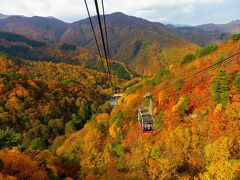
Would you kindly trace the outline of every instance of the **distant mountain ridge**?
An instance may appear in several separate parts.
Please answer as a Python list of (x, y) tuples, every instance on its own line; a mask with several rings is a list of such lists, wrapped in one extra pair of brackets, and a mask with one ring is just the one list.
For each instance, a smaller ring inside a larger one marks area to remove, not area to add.
[(214, 23), (199, 25), (195, 27), (197, 27), (205, 31), (217, 31), (227, 33), (236, 33), (240, 32), (240, 20), (236, 20), (225, 24), (214, 24)]
[(232, 34), (223, 32), (215, 31), (210, 31), (202, 30), (201, 28), (197, 27), (176, 27), (172, 25), (168, 25), (169, 28), (173, 31), (180, 36), (185, 38), (194, 43), (199, 45), (203, 47), (213, 43), (222, 42), (230, 38), (232, 36), (230, 35)]
[(225, 24), (216, 24), (212, 23), (195, 26), (185, 26), (187, 27), (181, 26), (183, 27), (175, 26), (170, 24), (166, 25), (177, 34), (180, 36), (185, 38), (192, 42), (197, 44), (201, 46), (205, 46), (210, 44), (213, 43), (222, 42), (230, 38), (232, 34), (239, 33), (240, 31), (240, 20), (236, 20)]
[(32, 17), (18, 16), (9, 16), (9, 17), (2, 19), (0, 19), (0, 31), (10, 32), (12, 33), (19, 34), (31, 39), (42, 41), (50, 43), (57, 43), (61, 36), (68, 27), (68, 23), (66, 23), (62, 21), (55, 18), (42, 17), (36, 16)]

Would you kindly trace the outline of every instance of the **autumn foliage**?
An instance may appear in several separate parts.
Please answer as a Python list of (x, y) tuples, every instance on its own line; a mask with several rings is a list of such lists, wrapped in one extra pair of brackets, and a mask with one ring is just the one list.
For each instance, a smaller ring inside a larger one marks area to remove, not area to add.
[[(176, 63), (161, 69), (152, 76), (143, 77), (140, 81), (130, 81), (123, 85), (127, 86), (131, 85), (120, 99), (117, 106), (113, 108), (106, 101), (109, 94), (109, 85), (104, 78), (102, 73), (77, 66), (50, 63), (8, 60), (4, 58), (0, 59), (1, 70), (0, 87), (0, 120), (3, 136), (15, 141), (17, 136), (23, 144), (16, 142), (3, 144), (0, 154), (0, 178), (12, 179), (17, 178), (22, 179), (26, 178), (59, 179), (69, 178), (78, 179), (214, 179), (239, 179), (240, 175), (240, 113), (239, 79), (240, 67), (238, 62), (240, 57), (236, 56), (230, 63), (219, 64), (206, 71), (200, 71), (215, 63), (240, 51), (240, 43), (231, 40), (206, 53), (203, 49), (201, 55), (184, 64)], [(139, 124), (137, 120), (137, 109), (146, 106), (143, 96), (148, 92), (152, 95), (153, 101), (153, 108), (152, 112), (155, 120), (155, 126), (153, 133), (142, 133), (139, 129)], [(17, 145), (20, 151), (12, 147)]]
[[(16, 149), (11, 149), (13, 150), (2, 150), (0, 153), (0, 157), (2, 164), (1, 170), (2, 176), (9, 176), (17, 177), (17, 179), (37, 179), (41, 180), (48, 179), (47, 174), (38, 164), (38, 163), (32, 160), (27, 156), (23, 154)], [(8, 178), (10, 179), (10, 177), (5, 177)]]

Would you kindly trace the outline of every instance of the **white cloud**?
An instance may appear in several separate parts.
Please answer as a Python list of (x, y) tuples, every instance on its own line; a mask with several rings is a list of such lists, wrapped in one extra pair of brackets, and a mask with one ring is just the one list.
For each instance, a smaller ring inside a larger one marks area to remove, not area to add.
[(189, 5), (183, 8), (183, 13), (187, 14), (191, 14), (194, 10), (194, 6), (193, 5)]
[[(197, 23), (195, 18), (199, 16), (199, 21), (204, 21), (204, 17), (207, 22), (209, 19), (208, 14), (214, 11), (224, 11), (219, 7), (226, 7), (226, 4), (231, 4), (233, 5), (229, 8), (233, 7), (237, 8), (238, 0), (104, 0), (106, 8), (106, 13), (119, 12), (119, 11), (127, 14), (135, 16), (139, 16), (143, 18), (154, 21), (167, 21), (177, 23), (188, 23), (190, 24)], [(85, 10), (84, 0), (0, 0), (0, 13), (9, 14), (14, 14), (30, 16), (38, 15), (39, 16), (53, 16), (70, 22), (78, 20), (87, 17), (86, 8)], [(92, 15), (95, 15), (94, 4), (94, 0), (87, 0), (91, 11)], [(239, 12), (231, 13), (231, 9), (229, 9), (230, 14), (236, 14), (240, 16)], [(189, 19), (194, 16), (195, 19)], [(218, 18), (221, 20), (222, 16)], [(236, 20), (239, 17), (235, 17)], [(203, 14), (204, 11), (206, 15)], [(99, 0), (100, 4), (101, 0)]]

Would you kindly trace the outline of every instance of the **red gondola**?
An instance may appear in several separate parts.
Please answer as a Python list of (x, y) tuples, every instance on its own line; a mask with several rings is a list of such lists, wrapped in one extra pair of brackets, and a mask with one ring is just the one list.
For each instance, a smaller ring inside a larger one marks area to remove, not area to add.
[(138, 119), (142, 132), (152, 132), (154, 128), (154, 119), (152, 113), (152, 100), (148, 92), (144, 97), (149, 99), (149, 107), (147, 108), (138, 109)]

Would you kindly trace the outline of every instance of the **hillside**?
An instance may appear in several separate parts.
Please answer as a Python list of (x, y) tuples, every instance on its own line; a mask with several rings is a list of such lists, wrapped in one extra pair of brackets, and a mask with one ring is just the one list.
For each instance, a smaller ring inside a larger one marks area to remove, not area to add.
[[(104, 74), (98, 71), (93, 71), (81, 66), (77, 66), (61, 63), (56, 64), (51, 62), (35, 62), (23, 60), (14, 60), (10, 59), (4, 55), (0, 53), (0, 118), (1, 128), (14, 129), (15, 133), (20, 133), (25, 136), (21, 136), (23, 142), (22, 147), (27, 147), (31, 146), (31, 142), (35, 140), (40, 143), (40, 147), (44, 149), (50, 145), (57, 136), (64, 135), (64, 126), (68, 123), (69, 127), (69, 131), (81, 129), (88, 119), (89, 120), (94, 113), (100, 111), (101, 107), (109, 98), (111, 93), (109, 83), (106, 79)], [(120, 86), (120, 89), (125, 87), (124, 81), (113, 76), (113, 81)], [(0, 148), (2, 148), (2, 140), (1, 138)], [(53, 134), (49, 133), (53, 130)]]
[[(76, 162), (68, 161), (64, 157), (54, 158), (54, 166), (48, 167), (43, 164), (39, 165), (35, 158), (43, 158), (45, 151), (47, 156), (52, 154), (44, 150), (48, 149), (54, 150), (66, 139), (65, 137), (83, 128), (85, 124), (97, 113), (105, 111), (110, 112), (111, 106), (106, 102), (110, 97), (111, 92), (109, 83), (106, 79), (104, 74), (98, 71), (93, 71), (81, 66), (77, 66), (61, 63), (56, 64), (51, 62), (37, 62), (12, 59), (3, 54), (0, 54), (0, 150), (0, 179), (14, 179), (13, 176), (23, 179), (29, 178), (38, 179), (49, 179), (64, 176), (72, 176), (72, 172), (80, 167)], [(126, 82), (113, 76), (113, 81), (119, 86), (122, 91), (139, 80), (134, 80)], [(49, 171), (49, 174), (44, 170), (46, 167)], [(8, 150), (5, 148), (18, 147)], [(58, 169), (56, 172), (53, 167)]]
[[(78, 179), (193, 179), (238, 179), (240, 175), (240, 144), (239, 140), (240, 126), (239, 104), (240, 100), (239, 92), (240, 88), (240, 36), (238, 35), (232, 39), (218, 46), (210, 46), (200, 50), (190, 59), (184, 57), (181, 64), (172, 64), (160, 70), (155, 74), (144, 78), (140, 81), (134, 80), (127, 82), (118, 81), (121, 85), (124, 95), (119, 101), (119, 105), (112, 109), (107, 101), (109, 84), (104, 80), (103, 74), (96, 71), (92, 71), (80, 66), (39, 62), (23, 61), (14, 61), (2, 55), (0, 59), (1, 74), (0, 85), (1, 98), (0, 103), (0, 121), (1, 125), (0, 136), (1, 140), (0, 163), (0, 178), (21, 178), (32, 177), (42, 179), (63, 179), (68, 177)], [(137, 109), (146, 106), (143, 96), (149, 92), (153, 100), (154, 132), (145, 134), (140, 131), (136, 115)], [(219, 63), (209, 68), (213, 63)], [(4, 148), (16, 147), (10, 150)], [(227, 60), (230, 55), (234, 57)]]
[[(184, 79), (190, 75), (200, 71), (205, 68), (230, 56), (240, 52), (240, 43), (231, 40), (218, 47), (216, 51), (198, 58), (187, 64), (181, 65), (172, 65), (165, 69), (163, 69), (153, 76), (145, 79), (127, 90), (121, 100), (119, 105), (109, 114), (107, 113), (99, 114), (81, 130), (69, 137), (57, 151), (57, 155), (70, 158), (74, 154), (78, 154), (77, 158), (82, 168), (81, 167), (79, 178), (102, 178), (106, 177), (123, 179), (127, 178), (132, 179), (179, 179), (190, 179), (194, 177), (198, 179), (237, 179), (240, 177), (239, 166), (240, 168), (239, 151), (240, 147), (239, 140), (240, 125), (239, 120), (239, 108), (240, 68), (239, 64), (240, 56), (239, 54), (226, 63), (221, 63), (217, 66), (208, 70), (197, 74), (190, 78)], [(137, 109), (144, 106), (144, 100), (143, 95), (148, 92), (150, 93), (153, 99), (153, 113), (155, 120), (155, 129), (153, 133), (143, 135), (139, 129), (139, 125), (136, 118)]]

